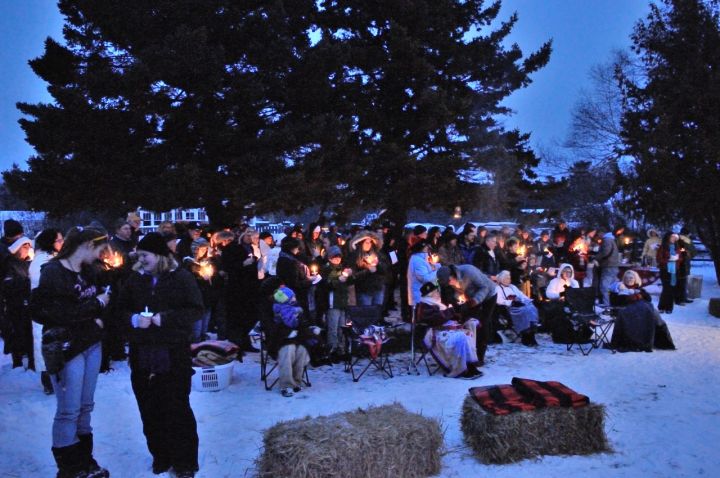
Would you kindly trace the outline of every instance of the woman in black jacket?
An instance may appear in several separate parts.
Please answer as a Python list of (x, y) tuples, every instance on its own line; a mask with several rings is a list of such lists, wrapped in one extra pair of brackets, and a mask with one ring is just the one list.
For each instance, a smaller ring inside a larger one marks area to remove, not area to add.
[(8, 247), (9, 254), (3, 262), (2, 267), (4, 274), (2, 281), (2, 297), (4, 304), (4, 310), (6, 318), (11, 325), (11, 333), (5, 339), (5, 344), (12, 356), (13, 368), (19, 367), (34, 368), (32, 352), (32, 327), (29, 315), (30, 283), (29, 273), (31, 241), (26, 237), (21, 237)]
[(179, 268), (161, 235), (157, 233), (148, 233), (138, 244), (138, 262), (132, 275), (128, 278), (120, 295), (118, 306), (122, 312), (128, 331), (130, 350), (131, 383), (138, 405), (149, 450), (153, 457), (152, 472), (158, 474), (173, 468), (177, 477), (193, 477), (198, 469), (198, 444), (197, 425), (189, 400), (193, 372), (189, 347), (193, 323), (201, 318), (204, 309), (201, 293), (192, 274), (186, 270)]
[[(43, 266), (38, 287), (32, 291), (31, 308), (33, 319), (43, 325), (43, 352), (47, 369), (51, 376), (57, 402), (57, 410), (53, 425), (53, 453), (59, 469), (58, 478), (83, 477), (97, 478), (110, 476), (108, 471), (98, 466), (92, 456), (93, 439), (90, 415), (94, 405), (94, 394), (102, 356), (101, 343), (103, 324), (101, 317), (110, 298), (107, 292), (101, 293), (93, 278), (92, 267), (107, 247), (107, 236), (104, 231), (89, 227), (75, 227), (70, 230), (58, 255)], [(52, 347), (60, 353), (51, 355)]]

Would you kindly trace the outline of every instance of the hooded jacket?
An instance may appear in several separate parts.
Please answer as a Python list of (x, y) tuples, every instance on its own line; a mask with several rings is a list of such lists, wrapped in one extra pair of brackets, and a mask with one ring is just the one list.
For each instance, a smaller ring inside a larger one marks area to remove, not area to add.
[[(574, 278), (574, 269), (572, 265), (568, 263), (562, 263), (558, 270), (557, 276), (551, 280), (546, 289), (546, 297), (549, 299), (559, 299), (567, 287), (579, 288), (579, 284)], [(565, 268), (569, 268), (572, 271), (571, 276), (567, 281), (562, 278), (562, 272)]]

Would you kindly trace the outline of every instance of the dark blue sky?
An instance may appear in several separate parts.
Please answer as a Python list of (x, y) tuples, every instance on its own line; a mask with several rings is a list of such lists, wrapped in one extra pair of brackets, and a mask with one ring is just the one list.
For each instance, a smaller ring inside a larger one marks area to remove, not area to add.
[[(549, 145), (566, 137), (570, 119), (570, 112), (581, 88), (589, 87), (588, 72), (593, 65), (608, 61), (611, 50), (628, 47), (633, 24), (648, 12), (647, 0), (504, 0), (500, 17), (505, 20), (513, 10), (519, 13), (519, 21), (511, 36), (512, 41), (518, 43), (525, 52), (532, 52), (550, 37), (554, 40), (554, 51), (549, 65), (533, 76), (534, 81), (531, 86), (516, 93), (505, 103), (517, 112), (505, 120), (506, 127), (518, 127), (521, 131), (532, 133), (532, 144), (537, 145)], [(34, 152), (24, 140), (24, 134), (17, 122), (20, 115), (14, 104), (19, 101), (34, 102), (50, 100), (44, 82), (37, 78), (28, 66), (27, 61), (42, 54), (44, 39), (48, 36), (61, 40), (62, 20), (54, 0), (9, 0), (0, 2), (0, 64), (3, 70), (0, 79), (0, 170), (8, 169), (14, 162), (24, 167), (26, 159)]]

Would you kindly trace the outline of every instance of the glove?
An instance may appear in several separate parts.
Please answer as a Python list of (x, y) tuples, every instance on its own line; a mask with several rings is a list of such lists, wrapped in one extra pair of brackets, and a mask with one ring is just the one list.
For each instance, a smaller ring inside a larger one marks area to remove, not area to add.
[(520, 307), (524, 306), (524, 303), (521, 301), (516, 299), (512, 301), (511, 304), (512, 307)]

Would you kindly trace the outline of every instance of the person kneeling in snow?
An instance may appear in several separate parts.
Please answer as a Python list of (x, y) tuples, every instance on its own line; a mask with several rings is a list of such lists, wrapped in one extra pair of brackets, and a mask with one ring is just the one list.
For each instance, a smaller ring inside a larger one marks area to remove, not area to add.
[(476, 345), (476, 332), (480, 322), (476, 319), (469, 319), (462, 325), (457, 321), (455, 311), (441, 302), (441, 297), (438, 288), (434, 283), (429, 282), (422, 285), (421, 290), (422, 297), (416, 307), (416, 315), (418, 323), (430, 326), (424, 338), (424, 344), (438, 363), (445, 371), (447, 376), (456, 378), (473, 379), (484, 375), (477, 369), (478, 359)]
[(310, 356), (306, 347), (313, 339), (317, 339), (320, 331), (319, 327), (307, 327), (303, 313), (294, 292), (289, 287), (280, 287), (273, 294), (274, 331), (272, 333), (272, 343), (278, 348), (277, 357), (279, 373), (279, 384), (282, 396), (291, 397), (294, 393), (300, 391), (305, 368), (310, 361)]

